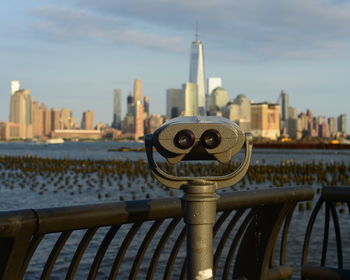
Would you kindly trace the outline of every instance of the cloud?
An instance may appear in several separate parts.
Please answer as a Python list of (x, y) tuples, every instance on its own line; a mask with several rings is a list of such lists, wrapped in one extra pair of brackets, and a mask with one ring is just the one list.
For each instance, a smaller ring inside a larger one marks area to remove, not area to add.
[(111, 39), (117, 42), (123, 42), (149, 48), (157, 48), (172, 51), (177, 51), (183, 48), (181, 39), (177, 36), (172, 36), (168, 34), (191, 33), (197, 20), (199, 23), (201, 38), (212, 41), (217, 47), (233, 57), (240, 55), (274, 59), (307, 58), (324, 59), (347, 56), (349, 52), (350, 40), (350, 4), (344, 1), (318, 0), (267, 0), (263, 1), (259, 0), (242, 1), (236, 0), (192, 0), (132, 0), (124, 1), (102, 0), (71, 0), (66, 2), (71, 7), (62, 12), (59, 8), (48, 7), (35, 9), (35, 13), (40, 20), (37, 28), (59, 38), (70, 38)]
[(135, 30), (123, 17), (115, 16), (114, 17), (97, 15), (87, 11), (69, 8), (61, 8), (53, 6), (33, 8), (32, 13), (36, 16), (37, 20), (32, 26), (38, 32), (47, 39), (59, 41), (78, 41), (76, 40), (110, 41), (121, 44), (134, 45), (154, 49), (161, 49), (169, 51), (179, 51), (181, 48), (181, 40), (177, 37), (163, 36), (146, 32)]

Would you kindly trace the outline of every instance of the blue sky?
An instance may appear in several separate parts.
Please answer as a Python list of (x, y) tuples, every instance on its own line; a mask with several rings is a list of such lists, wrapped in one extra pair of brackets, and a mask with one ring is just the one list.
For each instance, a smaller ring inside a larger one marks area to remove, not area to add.
[(20, 80), (22, 88), (29, 88), (35, 100), (57, 108), (66, 107), (72, 109), (76, 118), (80, 120), (82, 112), (89, 109), (95, 111), (95, 120), (110, 123), (112, 119), (112, 93), (114, 88), (121, 88), (124, 102), (135, 78), (141, 78), (145, 95), (150, 96), (151, 112), (165, 114), (166, 88), (178, 88), (188, 80), (190, 43), (194, 38), (196, 20), (199, 26), (199, 35), (204, 45), (206, 76), (221, 76), (231, 98), (242, 92), (256, 102), (268, 101), (275, 102), (282, 89), (290, 95), (290, 106), (297, 107), (300, 112), (310, 108), (316, 115), (335, 116), (345, 112), (349, 117), (350, 99), (350, 1), (312, 0), (252, 0), (248, 1), (226, 0), (128, 0), (62, 0), (58, 1), (30, 0), (13, 0), (2, 3), (0, 14), (0, 120), (7, 121), (10, 92), (10, 80)]

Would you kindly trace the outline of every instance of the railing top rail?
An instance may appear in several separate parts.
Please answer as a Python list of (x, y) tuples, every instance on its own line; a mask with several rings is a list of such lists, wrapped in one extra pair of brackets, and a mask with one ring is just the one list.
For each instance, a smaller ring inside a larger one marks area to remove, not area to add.
[[(160, 219), (182, 216), (181, 200), (177, 198), (165, 198), (159, 199), (104, 203), (74, 206), (50, 208), (26, 210), (6, 211), (0, 211), (0, 233), (4, 227), (11, 228), (20, 228), (19, 224), (26, 217), (31, 216), (32, 223), (37, 223), (36, 234), (60, 232), (67, 230), (74, 230), (94, 227), (107, 226), (113, 224), (121, 224)], [(290, 188), (273, 189), (250, 191), (243, 191), (221, 194), (217, 206), (218, 211), (223, 211), (232, 209), (247, 208), (270, 204), (277, 204), (292, 200), (299, 201), (312, 199), (314, 193), (311, 187), (288, 187)]]
[(350, 202), (350, 187), (338, 187), (331, 186), (327, 187), (323, 187), (321, 192), (322, 196), (323, 199), (328, 201), (345, 202)]

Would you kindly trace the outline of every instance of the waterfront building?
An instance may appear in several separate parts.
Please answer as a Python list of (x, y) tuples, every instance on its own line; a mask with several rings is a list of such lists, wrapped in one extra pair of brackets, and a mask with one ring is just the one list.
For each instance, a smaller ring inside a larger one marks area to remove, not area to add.
[(205, 87), (205, 78), (203, 52), (203, 46), (202, 41), (198, 40), (198, 36), (196, 34), (196, 40), (192, 42), (191, 48), (190, 61), (190, 65), (189, 82), (197, 85), (197, 105), (198, 103), (197, 115), (206, 115)]
[(328, 120), (329, 131), (331, 136), (333, 137), (336, 136), (337, 132), (337, 119), (334, 117), (329, 117)]
[(280, 104), (262, 103), (251, 103), (251, 131), (253, 136), (261, 138), (276, 139), (280, 136)]
[(251, 129), (251, 101), (245, 96), (246, 95), (240, 94), (232, 101), (228, 102), (226, 106), (223, 111), (223, 116), (233, 121), (239, 125), (244, 131), (250, 131)]
[(38, 104), (39, 103), (35, 101), (34, 100), (32, 104), (33, 116), (33, 137), (36, 138), (43, 138), (44, 134), (44, 108), (43, 106)]
[(21, 134), (21, 124), (17, 123), (9, 122), (0, 122), (0, 139), (3, 140), (11, 140), (18, 139), (22, 138), (20, 132)]
[(329, 138), (330, 136), (329, 127), (327, 122), (323, 119), (320, 121), (319, 128), (319, 137), (325, 138)]
[(94, 124), (94, 115), (92, 111), (88, 110), (88, 111), (83, 112), (82, 119), (81, 128), (87, 130), (93, 130)]
[(287, 128), (286, 130), (289, 138), (295, 139), (299, 139), (303, 136), (302, 135), (300, 127), (300, 121), (298, 118), (298, 112), (296, 108), (294, 107), (288, 107), (288, 111)]
[(58, 109), (53, 108), (50, 110), (51, 120), (51, 127), (50, 131), (53, 131), (61, 128), (60, 125), (60, 113)]
[(73, 128), (73, 114), (71, 110), (66, 108), (62, 108), (60, 112), (60, 129), (69, 129)]
[(114, 99), (113, 106), (113, 118), (112, 127), (116, 129), (121, 129), (121, 124), (122, 120), (121, 116), (121, 89), (114, 89), (113, 94), (113, 101)]
[(338, 116), (337, 120), (338, 126), (338, 132), (339, 132), (344, 136), (346, 135), (347, 131), (347, 115), (345, 114), (340, 114), (342, 115)]
[(43, 119), (44, 125), (43, 123), (44, 131), (44, 135), (45, 137), (49, 136), (52, 130), (51, 127), (52, 123), (51, 118), (51, 111), (47, 109), (48, 108), (44, 105), (42, 105), (43, 107), (43, 115), (44, 121)]
[(219, 77), (209, 77), (207, 80), (207, 90), (206, 103), (206, 107), (209, 111), (212, 104), (211, 103), (211, 95), (214, 89), (215, 89), (218, 87), (222, 87), (222, 79)]
[(221, 87), (217, 87), (212, 91), (211, 96), (210, 94), (211, 100), (209, 110), (210, 111), (222, 111), (227, 104), (229, 100), (228, 93), (225, 89)]
[(198, 88), (197, 84), (193, 83), (184, 83), (182, 86), (182, 91), (180, 101), (181, 105), (179, 106), (183, 108), (183, 110), (182, 115), (187, 116), (197, 116), (198, 114), (198, 109), (199, 111), (197, 96), (198, 98), (197, 92)]
[(18, 80), (13, 80), (10, 82), (11, 94), (12, 95), (16, 92), (20, 90), (20, 81)]
[(17, 123), (15, 124), (20, 124), (20, 139), (29, 139), (33, 137), (33, 123), (32, 106), (33, 100), (30, 92), (27, 88), (22, 90), (18, 90), (11, 95), (10, 104), (10, 113), (9, 118), (10, 122)]
[(166, 113), (167, 117), (172, 118), (174, 118), (180, 115), (183, 110), (183, 106), (182, 108), (183, 102), (181, 102), (181, 100), (183, 98), (182, 94), (182, 90), (180, 89), (170, 88), (172, 89), (167, 89), (166, 94)]

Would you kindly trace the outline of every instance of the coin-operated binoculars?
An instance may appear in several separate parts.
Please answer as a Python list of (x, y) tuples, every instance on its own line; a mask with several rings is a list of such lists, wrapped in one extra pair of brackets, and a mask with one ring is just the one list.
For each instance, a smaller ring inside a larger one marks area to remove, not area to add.
[[(152, 134), (146, 135), (145, 143), (148, 162), (152, 175), (161, 183), (169, 188), (183, 189), (182, 205), (187, 236), (187, 267), (188, 279), (213, 279), (213, 225), (216, 220), (216, 204), (218, 197), (215, 190), (234, 185), (244, 177), (249, 167), (252, 149), (252, 134), (243, 132), (234, 122), (222, 117), (204, 116), (202, 117), (180, 117), (172, 119), (165, 123)], [(245, 142), (245, 157), (238, 169), (229, 174), (221, 176), (187, 177), (178, 177), (167, 173), (158, 166), (153, 158), (153, 147), (172, 165), (182, 160), (216, 160), (222, 163), (228, 163), (232, 157), (240, 151)]]

